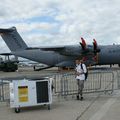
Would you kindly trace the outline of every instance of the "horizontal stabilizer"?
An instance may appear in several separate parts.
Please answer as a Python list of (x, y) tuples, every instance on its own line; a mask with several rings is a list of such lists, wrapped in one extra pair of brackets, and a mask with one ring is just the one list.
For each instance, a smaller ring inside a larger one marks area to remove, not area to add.
[(4, 29), (0, 28), (0, 33), (4, 33), (2, 34), (7, 33), (8, 33), (12, 32), (17, 28), (13, 27), (12, 28)]

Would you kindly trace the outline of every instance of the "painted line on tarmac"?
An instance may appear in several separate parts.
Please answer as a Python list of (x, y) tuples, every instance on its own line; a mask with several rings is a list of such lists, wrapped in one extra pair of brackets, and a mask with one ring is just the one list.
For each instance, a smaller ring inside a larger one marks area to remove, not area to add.
[(99, 97), (101, 95), (99, 95), (87, 106), (89, 107), (85, 107), (87, 108), (78, 116), (77, 117), (75, 120), (80, 120), (83, 115), (86, 114), (84, 113), (88, 111), (88, 110), (95, 102)]
[(89, 120), (101, 120), (104, 115), (105, 117), (105, 115), (110, 108), (116, 101), (118, 99), (114, 98), (112, 98), (108, 100), (100, 109), (100, 110), (95, 113)]

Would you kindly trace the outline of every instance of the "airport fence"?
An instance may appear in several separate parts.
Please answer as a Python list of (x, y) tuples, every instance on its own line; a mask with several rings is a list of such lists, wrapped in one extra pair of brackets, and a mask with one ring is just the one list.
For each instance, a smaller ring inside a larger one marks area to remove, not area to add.
[[(101, 92), (106, 92), (108, 91), (112, 93), (115, 88), (114, 87), (114, 81), (115, 83), (114, 75), (113, 71), (90, 71), (88, 75), (88, 77), (86, 81), (85, 82), (84, 87), (84, 91), (83, 91), (84, 93)], [(73, 73), (64, 73), (66, 74), (62, 74), (54, 76), (55, 78), (53, 84), (54, 88), (54, 92), (56, 95), (60, 95), (64, 96), (69, 95), (76, 94), (78, 90), (77, 82), (75, 78), (75, 74)]]
[(117, 70), (116, 74), (117, 72), (117, 82), (116, 85), (117, 83), (117, 88), (120, 89), (120, 70)]
[(10, 96), (9, 95), (9, 82), (11, 81), (0, 80), (0, 102), (9, 101)]
[[(85, 81), (84, 88), (84, 93), (103, 92), (108, 92), (112, 93), (114, 89), (120, 89), (120, 71), (115, 72), (117, 71), (102, 70), (94, 71), (90, 70), (88, 76), (87, 80)], [(64, 96), (77, 94), (78, 89), (77, 82), (75, 78), (75, 76), (74, 72), (67, 72), (65, 73), (60, 73), (52, 75), (53, 78), (54, 78), (53, 83), (53, 87), (54, 87), (53, 91), (53, 95)], [(9, 82), (11, 81), (4, 80), (0, 80), (0, 101), (5, 101), (9, 100)], [(51, 75), (49, 76), (50, 78), (51, 76)]]

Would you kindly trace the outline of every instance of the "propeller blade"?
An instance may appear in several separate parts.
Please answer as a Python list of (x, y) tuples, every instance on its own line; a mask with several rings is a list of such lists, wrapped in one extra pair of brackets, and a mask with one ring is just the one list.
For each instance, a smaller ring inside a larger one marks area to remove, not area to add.
[(97, 43), (95, 39), (93, 39), (93, 41), (94, 51), (98, 50), (97, 49)]
[(86, 43), (84, 39), (81, 37), (82, 43), (86, 48)]
[(99, 50), (97, 43), (95, 39), (93, 39), (93, 46), (94, 52), (95, 54), (100, 52), (100, 48)]
[(86, 44), (85, 40), (81, 37), (82, 42), (80, 42), (81, 45), (83, 50), (87, 49), (86, 48)]

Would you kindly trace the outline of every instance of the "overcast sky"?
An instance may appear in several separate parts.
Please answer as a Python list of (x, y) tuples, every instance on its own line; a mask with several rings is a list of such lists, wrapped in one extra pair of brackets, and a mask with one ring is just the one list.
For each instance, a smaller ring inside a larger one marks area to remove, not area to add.
[[(5, 0), (1, 2), (0, 3), (0, 27), (3, 28), (8, 28), (14, 26), (18, 29), (17, 30), (28, 45), (33, 47), (40, 46), (53, 45), (78, 44), (80, 40), (80, 36), (81, 37), (85, 38), (87, 43), (92, 44), (92, 39), (94, 38), (97, 40), (98, 44), (114, 44), (112, 43), (120, 44), (120, 0)], [(1, 37), (0, 39), (0, 47), (1, 52), (9, 52), (9, 50)]]

